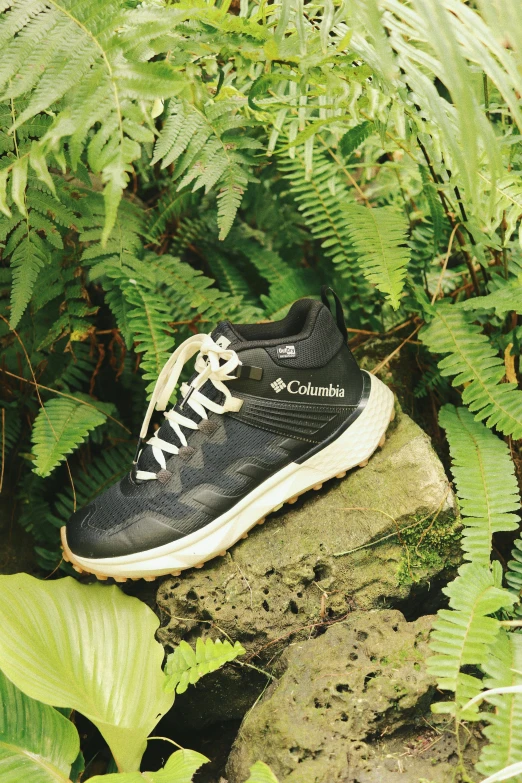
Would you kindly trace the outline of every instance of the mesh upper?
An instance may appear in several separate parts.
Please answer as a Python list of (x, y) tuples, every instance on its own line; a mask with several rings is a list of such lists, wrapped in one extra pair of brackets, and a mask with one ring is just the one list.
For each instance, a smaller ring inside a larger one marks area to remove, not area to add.
[(184, 532), (208, 523), (210, 515), (191, 496), (191, 491), (205, 486), (217, 489), (220, 493), (233, 497), (244, 494), (256, 485), (255, 480), (234, 471), (234, 464), (244, 463), (245, 459), (274, 471), (284, 466), (289, 460), (288, 452), (279, 446), (285, 439), (264, 430), (249, 426), (226, 415), (209, 414), (220, 421), (220, 426), (210, 438), (195, 431), (190, 443), (197, 451), (188, 463), (174, 456), (167, 461), (167, 468), (174, 474), (166, 486), (157, 481), (136, 483), (128, 476), (99, 496), (93, 503), (95, 512), (89, 516), (87, 523), (92, 528), (117, 532), (133, 521), (139, 515), (148, 512), (158, 513), (170, 519), (174, 529)]

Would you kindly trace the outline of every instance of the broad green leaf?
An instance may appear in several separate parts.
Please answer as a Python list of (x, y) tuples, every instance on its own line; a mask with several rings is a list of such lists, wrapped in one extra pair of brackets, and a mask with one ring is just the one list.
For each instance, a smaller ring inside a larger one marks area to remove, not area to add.
[(97, 408), (88, 406), (67, 398), (53, 398), (45, 403), (44, 407), (40, 409), (33, 427), (32, 436), (35, 458), (34, 472), (43, 477), (47, 477), (59, 463), (85, 440), (89, 432), (106, 421), (106, 415)]
[(23, 693), (0, 671), (0, 783), (64, 783), (69, 780), (71, 766), (79, 754), (79, 738), (75, 726), (52, 707), (30, 698)]
[(183, 749), (172, 754), (163, 768), (155, 772), (118, 773), (101, 776), (96, 776), (90, 779), (90, 783), (191, 783), (194, 775), (201, 766), (209, 761), (207, 757), (195, 751)]
[(162, 671), (163, 647), (153, 638), (159, 623), (153, 612), (140, 600), (124, 595), (116, 586), (82, 585), (70, 577), (50, 582), (38, 580), (26, 574), (0, 576), (0, 668), (26, 694), (47, 704), (75, 709), (83, 714), (96, 725), (108, 743), (121, 771), (131, 772), (139, 769), (148, 734), (173, 703), (173, 696), (164, 692), (165, 677)]
[(268, 765), (261, 761), (257, 761), (251, 768), (249, 777), (246, 783), (278, 783), (278, 781)]

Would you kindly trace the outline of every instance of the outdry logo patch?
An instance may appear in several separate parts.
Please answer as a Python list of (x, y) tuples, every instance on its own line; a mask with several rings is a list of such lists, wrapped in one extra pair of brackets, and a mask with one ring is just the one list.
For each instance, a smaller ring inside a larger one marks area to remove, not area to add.
[(296, 350), (295, 345), (286, 345), (282, 346), (277, 346), (277, 352), (278, 358), (294, 358), (296, 355)]
[(291, 380), (287, 385), (281, 377), (269, 385), (278, 393), (286, 388), (288, 393), (306, 396), (345, 397), (345, 390), (337, 385), (329, 384), (329, 386), (313, 386), (310, 381), (306, 384), (302, 384), (297, 380)]

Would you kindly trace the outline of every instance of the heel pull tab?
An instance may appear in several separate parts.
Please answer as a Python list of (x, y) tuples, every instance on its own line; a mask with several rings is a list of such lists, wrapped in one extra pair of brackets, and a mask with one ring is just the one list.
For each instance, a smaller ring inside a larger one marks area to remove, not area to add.
[(323, 304), (327, 307), (330, 312), (332, 312), (328, 296), (330, 294), (332, 295), (335, 301), (335, 316), (337, 325), (339, 330), (343, 336), (345, 343), (348, 339), (348, 334), (344, 316), (342, 304), (340, 299), (333, 289), (329, 286), (323, 285), (321, 288), (321, 297)]

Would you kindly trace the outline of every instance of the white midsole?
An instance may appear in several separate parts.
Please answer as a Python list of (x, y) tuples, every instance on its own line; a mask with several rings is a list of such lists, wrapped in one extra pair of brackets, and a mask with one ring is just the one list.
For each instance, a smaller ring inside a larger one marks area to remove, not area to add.
[(231, 509), (203, 528), (179, 540), (160, 547), (129, 555), (98, 559), (84, 558), (74, 555), (74, 562), (90, 571), (98, 571), (108, 576), (142, 577), (147, 576), (156, 576), (190, 568), (207, 561), (228, 549), (234, 544), (258, 522), (285, 502), (363, 462), (373, 454), (389, 424), (394, 404), (393, 394), (379, 379), (372, 375), (369, 399), (363, 411), (351, 426), (333, 442), (301, 464), (291, 463), (258, 486)]

